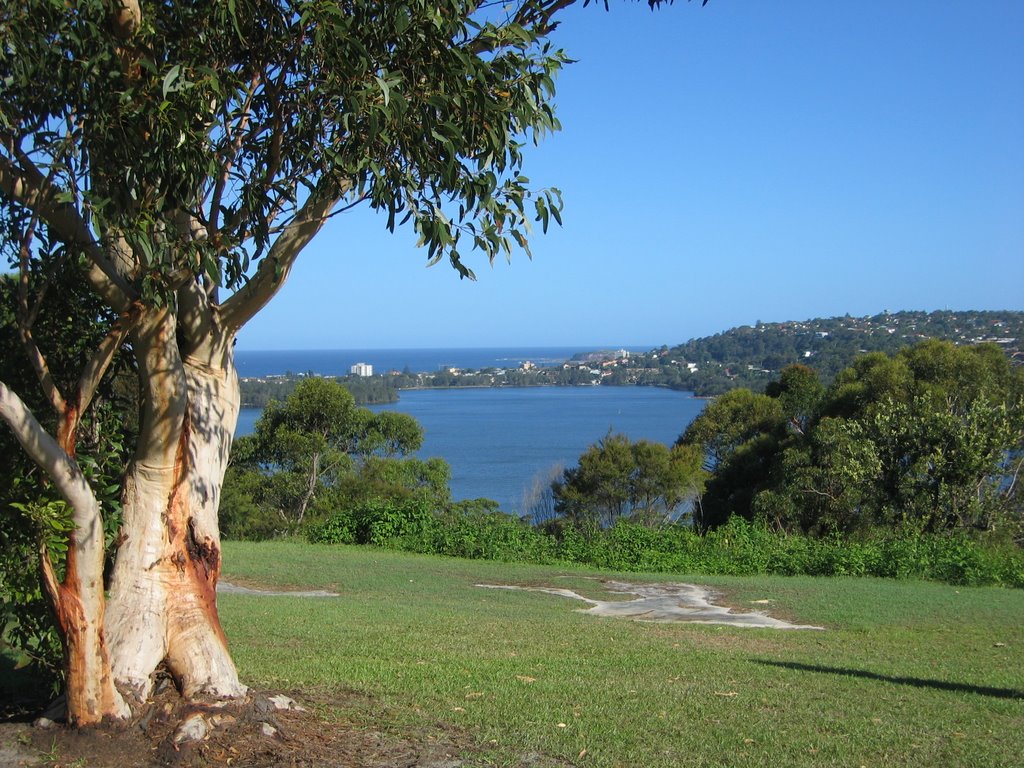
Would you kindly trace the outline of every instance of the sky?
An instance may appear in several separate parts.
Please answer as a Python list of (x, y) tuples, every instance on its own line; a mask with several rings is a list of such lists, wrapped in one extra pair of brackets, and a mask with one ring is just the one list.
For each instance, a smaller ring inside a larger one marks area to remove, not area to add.
[(306, 250), (277, 298), (238, 335), (240, 350), (525, 346), (668, 346), (740, 325), (905, 310), (1024, 310), (1024, 3), (1019, 0), (821, 0), (679, 2), (659, 10), (613, 0), (609, 13), (601, 5), (570, 8), (551, 39), (577, 61), (558, 77), (557, 114), (563, 128), (527, 153), (523, 171), (537, 187), (556, 186), (564, 195), (563, 225), (531, 239), (532, 260), (520, 253), (489, 266), (481, 253), (466, 257), (478, 280), (460, 280), (446, 260), (431, 268), (411, 229), (387, 232), (385, 219), (359, 207), (332, 220)]

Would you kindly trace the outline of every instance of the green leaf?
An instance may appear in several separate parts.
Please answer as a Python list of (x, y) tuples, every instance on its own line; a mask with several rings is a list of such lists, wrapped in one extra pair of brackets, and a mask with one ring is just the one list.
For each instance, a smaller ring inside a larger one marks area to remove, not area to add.
[(385, 106), (389, 105), (390, 101), (390, 89), (385, 79), (379, 76), (374, 76), (382, 92)]
[(175, 87), (175, 81), (179, 78), (181, 70), (181, 65), (175, 65), (167, 72), (163, 79), (162, 88), (162, 95), (165, 100), (168, 94), (179, 89)]

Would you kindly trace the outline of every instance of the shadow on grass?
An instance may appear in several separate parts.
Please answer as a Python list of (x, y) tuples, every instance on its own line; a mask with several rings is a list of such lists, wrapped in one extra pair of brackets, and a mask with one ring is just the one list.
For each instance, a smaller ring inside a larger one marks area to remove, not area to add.
[(864, 670), (806, 664), (794, 662), (788, 662), (754, 659), (755, 663), (798, 671), (821, 673), (854, 677), (916, 687), (956, 692), (963, 692), (1004, 699), (1024, 699), (1024, 691), (1014, 689), (972, 685), (931, 679), (885, 675)]

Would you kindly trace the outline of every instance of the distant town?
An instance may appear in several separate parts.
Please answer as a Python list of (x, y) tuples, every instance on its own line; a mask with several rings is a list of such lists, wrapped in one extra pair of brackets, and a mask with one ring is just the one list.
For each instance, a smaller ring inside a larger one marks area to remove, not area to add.
[[(470, 369), (451, 367), (429, 372), (389, 370), (377, 373), (372, 365), (362, 361), (351, 366), (349, 377), (340, 377), (361, 403), (393, 403), (401, 390), (417, 388), (636, 385), (665, 387), (692, 392), (698, 396), (713, 396), (741, 386), (760, 391), (787, 365), (799, 363), (813, 367), (826, 383), (861, 354), (872, 352), (892, 353), (930, 337), (962, 344), (992, 343), (1000, 347), (1015, 364), (1024, 364), (1024, 311), (904, 312), (862, 317), (842, 317), (741, 326), (715, 335), (639, 353), (618, 349), (582, 352), (563, 362), (538, 364), (526, 359), (517, 366)], [(280, 375), (242, 379), (243, 406), (262, 407), (270, 398), (285, 398), (300, 375)]]

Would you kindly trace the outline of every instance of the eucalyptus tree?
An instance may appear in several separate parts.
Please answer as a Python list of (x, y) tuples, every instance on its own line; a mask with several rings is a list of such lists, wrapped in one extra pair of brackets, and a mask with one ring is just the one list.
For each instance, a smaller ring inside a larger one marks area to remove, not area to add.
[(892, 357), (877, 352), (860, 357), (824, 390), (811, 370), (793, 365), (762, 395), (736, 389), (710, 404), (680, 437), (679, 444), (699, 447), (708, 458), (711, 472), (700, 509), (699, 527), (713, 527), (726, 522), (732, 514), (765, 521), (781, 529), (820, 534), (851, 533), (877, 526), (896, 528), (911, 526), (924, 533), (957, 530), (986, 531), (1019, 541), (1024, 528), (1019, 481), (1024, 469), (1024, 368), (1014, 365), (997, 345), (957, 346), (947, 341), (929, 340), (903, 350)]
[(704, 482), (703, 453), (693, 446), (681, 445), (670, 448), (664, 444), (642, 439), (632, 443), (626, 435), (611, 433), (590, 447), (579, 457), (577, 465), (563, 470), (561, 477), (552, 482), (554, 511), (577, 529), (590, 533), (612, 526), (622, 518), (652, 527), (669, 524), (680, 518), (685, 506), (699, 495)]
[(676, 445), (698, 445), (705, 453), (705, 468), (710, 472), (730, 459), (743, 445), (760, 436), (784, 430), (786, 422), (782, 407), (777, 399), (768, 395), (753, 392), (744, 388), (731, 390), (717, 398), (706, 407), (698, 417), (691, 422), (677, 440)]
[(232, 504), (221, 503), (222, 528), (229, 521), (236, 531), (240, 524), (239, 504), (248, 512), (254, 501), (265, 510), (259, 517), (277, 519), (277, 527), (270, 530), (292, 531), (301, 527), (319, 499), (332, 500), (330, 491), (344, 482), (350, 483), (372, 464), (374, 476), (386, 472), (384, 467), (414, 460), (400, 459), (419, 449), (423, 441), (423, 429), (411, 415), (390, 411), (378, 413), (356, 405), (353, 395), (339, 381), (318, 377), (308, 377), (301, 381), (283, 403), (272, 399), (255, 424), (254, 433), (237, 439), (233, 448), (232, 469), (225, 477), (223, 492), (232, 494)]
[[(416, 231), (431, 263), (446, 258), (462, 277), (473, 277), (462, 256), (477, 248), (491, 260), (528, 248), (529, 222), (560, 219), (560, 198), (556, 190), (532, 191), (522, 171), (524, 144), (558, 128), (552, 105), (555, 74), (569, 59), (547, 39), (568, 0), (519, 0), (503, 5), (468, 1), (268, 0), (145, 2), (138, 0), (23, 0), (0, 9), (0, 200), (11, 231), (3, 246), (27, 286), (18, 331), (57, 424), (52, 435), (14, 390), (0, 383), (0, 415), (72, 510), (66, 569), (61, 577), (44, 552), (41, 567), (65, 643), (69, 719), (77, 725), (126, 716), (150, 694), (155, 668), (165, 664), (186, 697), (238, 698), (245, 695), (217, 616), (215, 590), (222, 562), (216, 511), (240, 401), (231, 350), (237, 333), (282, 287), (297, 258), (332, 216), (360, 203), (381, 212), (390, 231), (405, 223)], [(75, 457), (80, 420), (116, 351), (124, 347), (135, 361), (140, 391), (139, 435), (123, 481), (123, 528), (109, 586), (103, 575), (102, 504)], [(49, 373), (46, 351), (31, 334), (56, 265), (70, 265), (104, 304), (103, 337), (84, 359), (78, 379), (62, 388)]]

